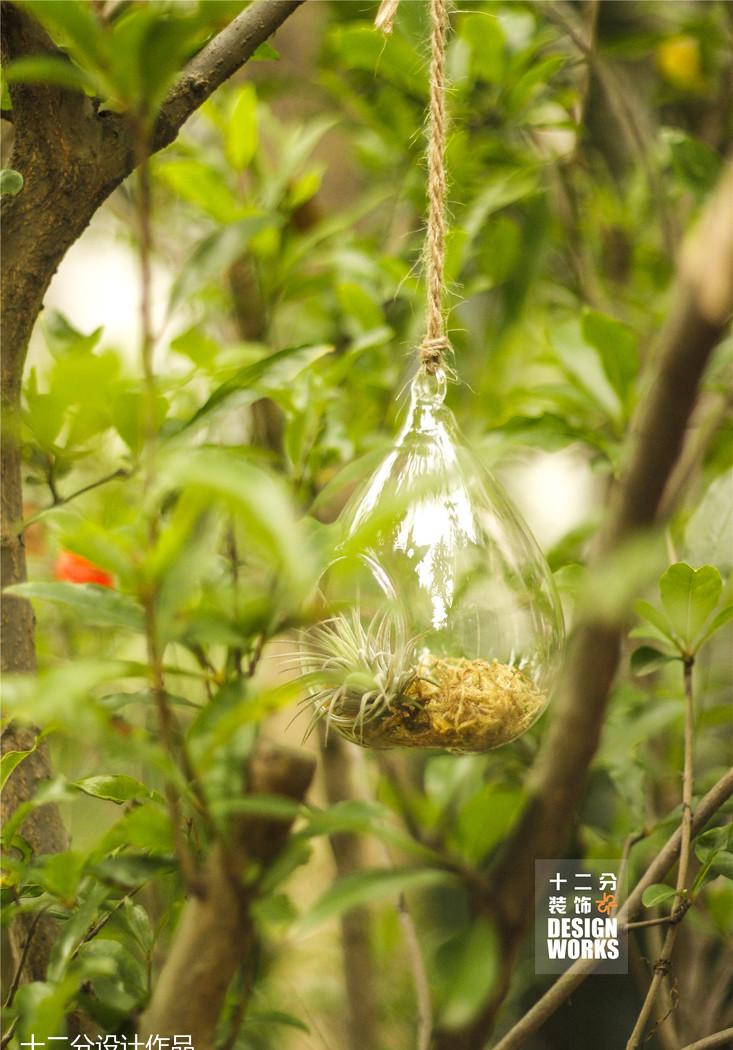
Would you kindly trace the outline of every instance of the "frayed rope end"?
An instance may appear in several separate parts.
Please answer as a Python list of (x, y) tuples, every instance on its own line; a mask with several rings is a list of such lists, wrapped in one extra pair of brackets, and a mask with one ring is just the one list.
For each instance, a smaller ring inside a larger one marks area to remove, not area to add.
[(387, 35), (392, 32), (394, 21), (399, 4), (399, 0), (382, 0), (375, 21), (375, 27)]

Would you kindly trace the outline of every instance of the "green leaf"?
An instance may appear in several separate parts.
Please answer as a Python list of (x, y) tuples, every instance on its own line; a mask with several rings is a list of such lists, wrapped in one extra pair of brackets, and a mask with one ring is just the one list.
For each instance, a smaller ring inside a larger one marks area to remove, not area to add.
[(14, 1044), (20, 1046), (21, 1042), (30, 1047), (34, 1042), (36, 1047), (46, 1043), (48, 1037), (56, 1035), (63, 1030), (65, 1016), (68, 1012), (68, 1005), (76, 993), (80, 979), (79, 975), (70, 975), (59, 983), (49, 978), (48, 982), (30, 982), (18, 988), (13, 1005), (18, 1012), (19, 1021), (15, 1036)]
[(729, 827), (715, 827), (705, 832), (698, 837), (695, 842), (695, 853), (698, 859), (702, 863), (706, 863), (727, 847), (731, 831)]
[(340, 308), (346, 316), (346, 320), (353, 323), (354, 335), (380, 328), (383, 323), (383, 315), (381, 309), (374, 300), (358, 283), (351, 281), (342, 281), (336, 287), (336, 293)]
[(380, 445), (364, 455), (353, 460), (336, 474), (319, 492), (313, 501), (309, 509), (311, 514), (315, 516), (331, 503), (337, 507), (345, 494), (354, 488), (356, 484), (360, 483), (370, 476), (374, 469), (385, 456), (386, 448)]
[[(199, 210), (223, 225), (201, 243), (201, 252), (206, 252), (205, 244), (214, 244), (221, 235), (225, 236), (229, 226), (252, 217), (247, 215), (248, 210), (234, 190), (226, 173), (211, 164), (189, 157), (176, 157), (175, 159), (158, 162), (154, 169), (157, 177), (179, 198), (193, 205)], [(171, 301), (177, 303), (184, 297), (180, 294)], [(186, 270), (196, 261), (193, 257), (188, 264)], [(246, 243), (240, 251), (245, 251)]]
[(0, 763), (0, 790), (4, 788), (13, 771), (19, 766), (22, 761), (37, 749), (38, 740), (31, 749), (10, 751), (3, 754)]
[(720, 573), (714, 566), (707, 565), (695, 570), (685, 563), (675, 563), (661, 577), (659, 585), (663, 607), (674, 630), (685, 645), (692, 646), (718, 603), (722, 592), (722, 581)]
[(102, 843), (106, 854), (120, 849), (140, 851), (148, 851), (153, 854), (172, 854), (174, 847), (173, 833), (166, 809), (158, 799), (140, 800), (139, 804), (126, 810), (123, 815), (106, 833)]
[(0, 172), (0, 195), (15, 196), (23, 188), (24, 180), (21, 173), (12, 169), (2, 169)]
[[(477, 864), (508, 834), (520, 811), (522, 800), (521, 791), (517, 788), (501, 787), (494, 783), (487, 783), (460, 807), (452, 824), (451, 843), (455, 851), (472, 863)], [(487, 820), (487, 813), (491, 813), (491, 819)]]
[(247, 168), (254, 156), (257, 149), (258, 139), (257, 98), (255, 85), (250, 82), (245, 82), (238, 89), (234, 98), (225, 138), (225, 148), (228, 161), (236, 171), (242, 171)]
[(448, 872), (432, 869), (421, 868), (402, 870), (382, 869), (368, 870), (344, 877), (336, 881), (320, 898), (297, 925), (299, 932), (306, 933), (354, 908), (377, 902), (411, 890), (453, 881), (455, 876)]
[(582, 393), (584, 399), (596, 405), (609, 420), (617, 421), (623, 416), (621, 401), (615, 389), (612, 385), (600, 360), (596, 348), (591, 346), (586, 339), (580, 323), (574, 320), (562, 323), (554, 327), (550, 333), (550, 341), (558, 361), (576, 390)]
[(675, 176), (701, 199), (713, 188), (719, 176), (721, 165), (721, 158), (713, 149), (698, 139), (692, 138), (676, 128), (663, 129), (669, 146), (671, 163)]
[(76, 781), (72, 784), (85, 794), (96, 798), (121, 804), (135, 799), (152, 797), (154, 793), (143, 784), (131, 777), (123, 774), (117, 775), (102, 775), (89, 777)]
[(190, 420), (188, 426), (195, 423), (236, 394), (251, 390), (253, 398), (261, 396), (266, 392), (282, 389), (290, 385), (299, 374), (320, 358), (333, 351), (333, 346), (328, 344), (320, 344), (286, 348), (243, 368), (218, 388)]
[(733, 545), (730, 540), (733, 533), (733, 469), (728, 469), (710, 484), (686, 526), (683, 550), (686, 558), (692, 564), (712, 564), (717, 566), (721, 573), (728, 573), (733, 567)]
[(48, 966), (48, 979), (56, 982), (64, 975), (75, 950), (83, 940), (89, 928), (98, 915), (100, 907), (109, 892), (107, 886), (97, 882), (92, 882), (82, 902), (70, 918), (62, 925), (60, 933), (55, 939)]
[(171, 873), (176, 870), (176, 861), (171, 857), (154, 856), (149, 854), (124, 853), (104, 860), (95, 865), (91, 871), (106, 884), (127, 889), (134, 889), (143, 885), (158, 876)]
[(46, 316), (45, 310), (42, 322), (43, 332), (50, 352), (56, 358), (62, 358), (68, 355), (89, 355), (98, 344), (103, 333), (101, 326), (86, 334), (76, 329), (59, 310), (50, 310)]
[(297, 868), (309, 862), (312, 855), (312, 849), (309, 843), (300, 837), (295, 836), (289, 838), (285, 847), (267, 869), (259, 883), (261, 895), (265, 897), (272, 894)]
[[(227, 224), (214, 231), (199, 242), (172, 287), (170, 295), (170, 310), (172, 311), (206, 285), (217, 278), (247, 252), (253, 238), (264, 230), (277, 227), (281, 221), (278, 217), (265, 213), (257, 213), (232, 222), (226, 219)], [(205, 190), (205, 195), (209, 200), (210, 190)]]
[(383, 820), (390, 814), (386, 807), (374, 802), (351, 799), (341, 801), (324, 810), (310, 810), (305, 813), (307, 823), (304, 833), (308, 835), (332, 834), (345, 832), (364, 833), (374, 829), (374, 825)]
[(451, 1030), (467, 1026), (476, 1017), (491, 991), (498, 973), (499, 945), (493, 925), (483, 918), (479, 918), (472, 922), (470, 928), (443, 948), (441, 963), (449, 972), (448, 986), (440, 1012), (440, 1027)]
[[(659, 610), (648, 602), (640, 599), (634, 603), (634, 609), (637, 614), (648, 622), (663, 639), (667, 639), (671, 641), (676, 641), (674, 632), (666, 616)], [(643, 627), (638, 630), (635, 629), (633, 633), (634, 637), (644, 637)]]
[(134, 600), (112, 588), (102, 587), (95, 584), (76, 584), (60, 582), (27, 582), (7, 588), (7, 592), (25, 598), (50, 601), (65, 605), (73, 610), (88, 625), (98, 627), (125, 627), (141, 632), (144, 626), (142, 609)]
[(249, 814), (268, 817), (272, 820), (292, 821), (301, 812), (301, 805), (288, 797), (277, 795), (253, 794), (234, 799), (218, 800), (211, 804), (211, 811), (217, 814)]
[(81, 945), (75, 961), (87, 979), (92, 981), (94, 991), (91, 1001), (98, 1010), (100, 1005), (107, 1014), (107, 1023), (110, 1023), (109, 1012), (118, 1017), (125, 1017), (142, 1005), (146, 997), (147, 974), (143, 960), (122, 943), (103, 935)]
[(681, 659), (676, 655), (671, 655), (663, 652), (650, 646), (641, 646), (632, 653), (630, 663), (632, 674), (639, 676), (643, 676), (651, 673), (657, 670), (668, 662)]
[(275, 60), (279, 60), (280, 56), (279, 52), (267, 41), (263, 41), (256, 49), (248, 61)]
[(78, 661), (45, 671), (35, 676), (23, 675), (6, 675), (3, 682), (3, 697), (6, 715), (26, 723), (42, 724), (57, 720), (62, 723), (66, 731), (81, 731), (97, 724), (99, 712), (91, 696), (92, 691), (104, 682), (119, 676), (124, 665), (109, 660), (105, 661)]
[(94, 12), (84, 0), (66, 0), (61, 4), (53, 0), (26, 0), (25, 5), (46, 28), (54, 38), (60, 37), (60, 43), (74, 54), (75, 58), (93, 67), (106, 66), (109, 62), (109, 39), (102, 22), (96, 18)]
[(285, 485), (273, 475), (255, 466), (245, 458), (228, 452), (223, 449), (192, 449), (178, 459), (170, 474), (178, 483), (209, 498), (218, 498), (241, 514), (250, 540), (274, 563), (291, 570), (292, 578), (297, 580), (309, 560), (303, 558), (303, 539), (296, 523), (295, 512)]
[(272, 1025), (279, 1025), (297, 1029), (309, 1035), (311, 1030), (302, 1020), (291, 1014), (280, 1011), (270, 1010), (272, 1011), (248, 1011), (243, 1026), (244, 1030), (250, 1027), (255, 1028), (265, 1028), (268, 1032)]
[(652, 884), (644, 890), (642, 897), (642, 902), (645, 907), (652, 907), (671, 899), (677, 895), (675, 889), (665, 884)]
[(73, 904), (86, 861), (86, 856), (70, 851), (45, 856), (36, 869), (32, 873), (42, 887), (49, 893), (58, 898), (67, 905)]
[(733, 619), (733, 603), (726, 606), (715, 616), (707, 627), (697, 643), (698, 648), (724, 626)]
[(493, 84), (500, 83), (505, 67), (505, 39), (499, 19), (484, 12), (468, 14), (460, 20), (460, 37), (469, 44), (471, 56), (471, 73), (474, 78)]
[(422, 99), (427, 95), (427, 82), (424, 72), (424, 64), (421, 57), (396, 27), (387, 37), (375, 31), (372, 24), (361, 23), (341, 26), (332, 32), (332, 38), (341, 60), (349, 70), (361, 69), (373, 75), (378, 71), (380, 78), (390, 82), (414, 97)]
[(728, 851), (720, 851), (714, 858), (711, 864), (710, 870), (713, 876), (723, 876), (728, 879), (733, 880), (733, 853)]
[(76, 91), (94, 91), (94, 80), (80, 68), (67, 59), (51, 55), (34, 55), (16, 59), (8, 64), (5, 70), (6, 79), (11, 83), (32, 83), (41, 82)]
[(582, 330), (585, 340), (597, 350), (606, 375), (617, 394), (628, 415), (636, 377), (639, 369), (639, 356), (636, 336), (628, 326), (605, 314), (587, 309), (582, 318)]

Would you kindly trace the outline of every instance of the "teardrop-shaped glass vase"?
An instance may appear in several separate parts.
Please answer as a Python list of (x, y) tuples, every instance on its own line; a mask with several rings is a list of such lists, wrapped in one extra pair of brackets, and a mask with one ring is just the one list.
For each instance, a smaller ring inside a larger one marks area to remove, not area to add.
[(316, 720), (323, 717), (352, 741), (373, 748), (406, 747), (441, 748), (463, 752), (485, 751), (511, 741), (531, 726), (546, 707), (557, 671), (564, 634), (562, 611), (547, 563), (529, 530), (502, 489), (462, 442), (451, 412), (444, 406), (445, 378), (441, 370), (434, 376), (421, 371), (412, 384), (410, 410), (392, 449), (343, 511), (346, 537), (341, 555), (329, 570), (323, 585), (331, 616), (306, 634), (302, 649), (304, 670), (317, 682), (309, 698)]

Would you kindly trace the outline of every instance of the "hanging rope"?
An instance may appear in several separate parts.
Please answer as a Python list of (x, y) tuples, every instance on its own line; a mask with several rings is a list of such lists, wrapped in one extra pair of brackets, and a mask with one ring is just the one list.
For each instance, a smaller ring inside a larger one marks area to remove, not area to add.
[[(445, 147), (446, 134), (445, 75), (445, 57), (448, 22), (447, 11), (447, 0), (429, 0), (431, 20), (431, 44), (430, 89), (427, 158), (428, 179), (427, 184), (428, 213), (424, 252), (424, 264), (426, 288), (426, 332), (419, 349), (419, 356), (422, 367), (431, 375), (444, 366), (444, 353), (451, 348), (445, 329), (443, 302), (445, 278), (446, 194)], [(382, 0), (375, 24), (386, 33), (391, 33), (399, 0)]]

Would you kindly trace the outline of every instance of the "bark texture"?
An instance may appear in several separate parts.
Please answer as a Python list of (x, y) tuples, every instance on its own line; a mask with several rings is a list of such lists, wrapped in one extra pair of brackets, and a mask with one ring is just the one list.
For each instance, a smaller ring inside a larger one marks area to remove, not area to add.
[[(153, 1035), (171, 1036), (181, 1032), (190, 1033), (196, 1050), (209, 1050), (214, 1047), (217, 1024), (228, 987), (238, 967), (252, 961), (257, 937), (250, 909), (258, 886), (250, 880), (253, 866), (262, 872), (273, 861), (287, 840), (291, 822), (249, 815), (235, 823), (228, 841), (215, 846), (206, 865), (203, 896), (188, 901), (176, 930), (171, 948), (140, 1026), (140, 1036), (145, 1039)], [(308, 755), (261, 742), (250, 764), (248, 793), (284, 796), (298, 802), (304, 799), (313, 775), (315, 759)]]

